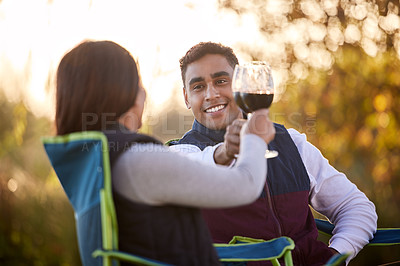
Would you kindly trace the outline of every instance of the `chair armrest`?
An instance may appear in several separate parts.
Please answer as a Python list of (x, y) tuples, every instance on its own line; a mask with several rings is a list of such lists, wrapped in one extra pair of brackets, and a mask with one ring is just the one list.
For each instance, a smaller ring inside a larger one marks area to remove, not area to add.
[(324, 266), (337, 266), (342, 265), (345, 261), (350, 255), (350, 253), (346, 253), (340, 254), (338, 253), (331, 257), (328, 261)]
[(287, 264), (291, 265), (292, 261), (291, 252), (294, 248), (294, 244), (293, 240), (288, 237), (281, 237), (266, 241), (261, 240), (242, 237), (234, 237), (234, 243), (226, 244), (214, 244), (220, 259), (220, 261), (228, 261), (232, 262), (237, 261), (269, 261), (273, 262), (273, 264), (277, 263), (277, 259), (284, 257)]
[(91, 255), (95, 258), (99, 256), (103, 257), (103, 259), (109, 258), (128, 262), (135, 263), (135, 265), (139, 265), (158, 266), (165, 266), (170, 264), (163, 263), (155, 260), (154, 260), (146, 258), (139, 256), (133, 255), (129, 253), (118, 251), (110, 250), (106, 250), (96, 249)]
[[(375, 234), (374, 235), (373, 239), (371, 239), (368, 245), (371, 246), (377, 246), (396, 245), (400, 244), (400, 228), (378, 228)], [(328, 221), (319, 219), (315, 219), (316, 224), (319, 231), (329, 236), (332, 236), (332, 232), (335, 226)]]

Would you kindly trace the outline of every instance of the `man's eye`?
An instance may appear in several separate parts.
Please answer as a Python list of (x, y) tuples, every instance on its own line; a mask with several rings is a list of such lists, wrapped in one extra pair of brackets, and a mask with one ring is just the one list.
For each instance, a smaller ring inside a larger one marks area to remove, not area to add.
[(193, 87), (193, 90), (197, 91), (195, 90), (200, 90), (204, 88), (204, 86), (202, 85), (196, 85)]
[(219, 85), (224, 84), (228, 82), (226, 79), (219, 79), (221, 80), (217, 80), (216, 83), (217, 84)]

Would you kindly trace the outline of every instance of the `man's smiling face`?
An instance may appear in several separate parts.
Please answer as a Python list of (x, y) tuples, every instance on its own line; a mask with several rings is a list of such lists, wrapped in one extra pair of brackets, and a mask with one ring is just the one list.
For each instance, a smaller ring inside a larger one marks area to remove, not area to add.
[(231, 84), (233, 69), (224, 56), (217, 54), (208, 54), (198, 60), (188, 65), (185, 76), (185, 87), (183, 90), (186, 106), (191, 109), (197, 121), (208, 128), (216, 130), (224, 129), (236, 119), (241, 117), (241, 112), (235, 103), (232, 93)]

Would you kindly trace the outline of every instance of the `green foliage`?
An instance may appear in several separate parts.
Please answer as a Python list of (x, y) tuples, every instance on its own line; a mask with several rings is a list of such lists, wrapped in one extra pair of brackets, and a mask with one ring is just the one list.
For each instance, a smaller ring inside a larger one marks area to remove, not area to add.
[(279, 68), (288, 71), (293, 71), (292, 67), (294, 63), (322, 69), (329, 69), (332, 64), (332, 59), (337, 51), (344, 43), (351, 44), (361, 49), (371, 56), (375, 56), (381, 52), (385, 52), (393, 47), (400, 54), (398, 43), (400, 39), (399, 31), (399, 12), (400, 6), (399, 1), (367, 1), (363, 0), (355, 1), (314, 1), (310, 0), (296, 1), (278, 1), (256, 0), (239, 1), (235, 0), (218, 0), (220, 9), (234, 12), (245, 20), (249, 17), (254, 17), (258, 24), (259, 32), (262, 37), (244, 38), (242, 43), (236, 44), (236, 48), (254, 59), (261, 58), (268, 60), (275, 70)]
[(0, 154), (0, 265), (80, 265), (75, 234), (73, 212), (59, 183), (51, 168), (41, 144), (40, 137), (49, 133), (50, 124), (48, 120), (35, 118), (26, 108), (23, 103), (8, 103), (1, 93), (0, 96)]
[(400, 175), (400, 142), (397, 135), (400, 130), (400, 111), (398, 107), (400, 103), (400, 77), (398, 73), (400, 62), (391, 52), (372, 58), (350, 46), (345, 46), (337, 54), (336, 62), (331, 72), (311, 71), (309, 79), (289, 86), (281, 101), (273, 106), (277, 112), (284, 113), (290, 118), (290, 114), (298, 112), (300, 119), (288, 120), (287, 123), (307, 133), (310, 141), (322, 149), (327, 158), (342, 171), (351, 173), (350, 178), (362, 188), (376, 202), (392, 200), (388, 203), (383, 204), (379, 210), (382, 226), (389, 226), (389, 221), (399, 221), (400, 195), (395, 191), (400, 191), (399, 179)]
[[(336, 62), (333, 66), (331, 71), (310, 70), (309, 78), (288, 86), (285, 93), (280, 101), (274, 104), (270, 111), (272, 115), (277, 114), (276, 119), (287, 126), (296, 128), (301, 132), (306, 133), (309, 141), (319, 148), (334, 167), (343, 172), (375, 203), (379, 218), (378, 227), (400, 227), (400, 142), (399, 138), (400, 126), (400, 77), (399, 73), (400, 62), (393, 52), (389, 51), (372, 58), (353, 46), (343, 46), (336, 54)], [(394, 252), (387, 248), (388, 253), (382, 248), (368, 248), (368, 253), (363, 251), (359, 257), (364, 257), (365, 262), (358, 262), (362, 265), (372, 258), (378, 263), (382, 263), (393, 254), (399, 254), (399, 248)], [(357, 265), (355, 260), (351, 265)]]

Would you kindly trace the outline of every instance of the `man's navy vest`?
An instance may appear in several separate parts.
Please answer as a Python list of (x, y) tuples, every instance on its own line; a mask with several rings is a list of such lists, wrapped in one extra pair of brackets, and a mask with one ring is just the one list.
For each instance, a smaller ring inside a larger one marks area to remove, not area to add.
[[(275, 123), (276, 134), (274, 140), (269, 143), (268, 148), (280, 152), (278, 157), (267, 160), (267, 181), (263, 191), (258, 199), (254, 203), (240, 207), (223, 209), (211, 209), (203, 210), (203, 215), (209, 227), (214, 242), (221, 243), (227, 243), (236, 235), (268, 240), (280, 236), (289, 236), (295, 241), (296, 247), (293, 253), (294, 265), (322, 265), (332, 256), (331, 250), (323, 243), (317, 240), (318, 233), (313, 216), (308, 204), (308, 199), (310, 188), (310, 180), (297, 148), (284, 126)], [(225, 130), (218, 131), (209, 129), (195, 120), (192, 129), (185, 134), (179, 141), (173, 141), (169, 145), (184, 144), (194, 144), (202, 150), (207, 146), (212, 146), (224, 141)]]
[[(117, 216), (119, 241), (119, 249), (123, 251), (168, 263), (175, 265), (220, 265), (216, 252), (212, 245), (212, 241), (206, 225), (199, 209), (187, 207), (169, 205), (159, 206), (152, 206), (144, 204), (132, 202), (114, 190), (113, 194)], [(118, 157), (134, 143), (152, 143), (161, 144), (160, 142), (149, 136), (127, 132), (127, 130), (109, 130), (104, 132), (108, 139), (109, 145), (110, 161), (112, 169)]]

